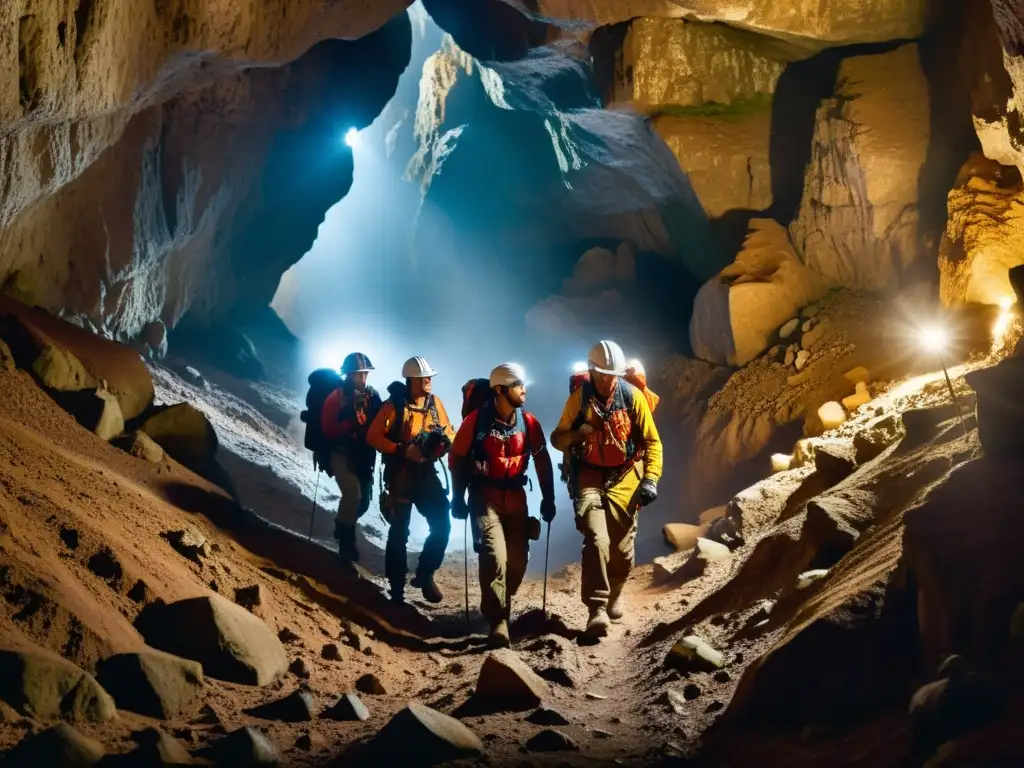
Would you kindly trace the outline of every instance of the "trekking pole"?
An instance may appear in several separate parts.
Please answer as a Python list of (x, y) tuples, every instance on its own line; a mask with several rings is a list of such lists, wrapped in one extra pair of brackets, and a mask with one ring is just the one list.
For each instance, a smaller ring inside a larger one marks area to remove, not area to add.
[(464, 522), (464, 583), (465, 605), (465, 620), (468, 634), (470, 622), (469, 617), (468, 571), (468, 515)]
[(547, 620), (548, 616), (546, 608), (547, 583), (548, 565), (550, 542), (550, 521), (547, 521), (547, 527), (545, 553), (544, 580), (543, 586), (542, 611), (544, 615), (544, 619)]
[(318, 470), (316, 477), (316, 481), (311, 518), (310, 528), (308, 537), (308, 541), (311, 541), (315, 518), (315, 512), (317, 504), (317, 500), (319, 481), (320, 473)]

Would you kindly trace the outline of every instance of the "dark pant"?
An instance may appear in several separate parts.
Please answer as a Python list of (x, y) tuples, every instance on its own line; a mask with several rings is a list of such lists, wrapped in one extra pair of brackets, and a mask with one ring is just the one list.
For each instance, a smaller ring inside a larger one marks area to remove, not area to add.
[(385, 574), (391, 584), (404, 584), (408, 573), (407, 558), (407, 545), (413, 505), (427, 521), (430, 530), (418, 562), (417, 576), (430, 577), (441, 566), (449, 540), (451, 525), (449, 514), (449, 502), (433, 464), (425, 465), (404, 464), (394, 471), (388, 481), (390, 496), (390, 521), (385, 554)]

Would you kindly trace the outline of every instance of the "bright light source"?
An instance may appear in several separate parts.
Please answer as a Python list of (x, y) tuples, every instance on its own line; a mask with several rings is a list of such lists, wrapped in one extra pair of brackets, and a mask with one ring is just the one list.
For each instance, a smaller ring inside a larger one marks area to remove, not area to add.
[(1011, 308), (1015, 302), (1015, 297), (1009, 296), (1005, 296), (999, 300), (998, 304), (1001, 309), (1005, 311)]
[(589, 366), (586, 362), (578, 362), (574, 364), (573, 369), (574, 373), (580, 373), (588, 370)]
[(359, 137), (359, 131), (355, 127), (349, 128), (345, 135), (344, 139), (347, 146), (354, 147), (358, 141)]
[(637, 359), (633, 359), (628, 362), (627, 367), (628, 369), (632, 369), (636, 374), (643, 376), (646, 372), (642, 362)]
[(925, 349), (938, 354), (945, 350), (948, 343), (948, 337), (945, 329), (938, 326), (931, 326), (920, 329), (920, 343)]

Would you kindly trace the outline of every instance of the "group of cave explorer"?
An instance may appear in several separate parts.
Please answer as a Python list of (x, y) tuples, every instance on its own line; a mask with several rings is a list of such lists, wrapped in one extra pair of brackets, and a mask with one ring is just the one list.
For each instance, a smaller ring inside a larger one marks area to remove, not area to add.
[[(393, 601), (403, 602), (407, 575), (407, 543), (413, 505), (430, 526), (412, 583), (429, 602), (438, 603), (444, 598), (434, 579), (448, 545), (452, 518), (471, 521), (474, 545), (479, 557), (482, 613), (490, 624), (492, 646), (508, 647), (511, 601), (524, 579), (530, 541), (540, 538), (540, 520), (527, 514), (527, 469), (533, 457), (542, 495), (540, 517), (549, 524), (555, 516), (554, 475), (544, 433), (538, 420), (523, 407), (526, 399), (525, 373), (519, 365), (507, 362), (492, 369), (489, 379), (473, 379), (463, 387), (463, 422), (456, 432), (440, 399), (430, 391), (436, 373), (424, 357), (411, 357), (402, 368), (403, 381), (390, 384), (386, 402), (366, 381), (373, 367), (365, 354), (353, 353), (344, 360), (340, 382), (323, 403), (320, 426), (329, 448), (314, 460), (336, 477), (341, 493), (335, 528), (341, 558), (348, 566), (358, 560), (355, 525), (370, 505), (376, 452), (382, 453), (384, 478), (379, 507), (389, 526), (385, 556), (385, 572)], [(655, 500), (662, 467), (662, 444), (651, 414), (659, 399), (648, 387), (640, 364), (627, 365), (622, 349), (613, 341), (601, 341), (590, 350), (587, 369), (570, 378), (570, 395), (550, 443), (564, 453), (563, 475), (574, 503), (576, 528), (582, 533), (582, 600), (590, 610), (586, 633), (595, 638), (606, 636), (610, 622), (623, 618), (621, 591), (633, 567), (639, 508)], [(453, 496), (451, 506), (434, 466), (447, 455), (451, 471)]]

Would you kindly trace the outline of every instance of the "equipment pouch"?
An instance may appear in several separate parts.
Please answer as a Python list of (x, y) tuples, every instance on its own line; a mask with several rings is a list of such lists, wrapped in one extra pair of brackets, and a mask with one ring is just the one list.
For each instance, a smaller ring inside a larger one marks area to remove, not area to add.
[(541, 519), (532, 516), (528, 516), (525, 527), (526, 529), (527, 539), (530, 541), (538, 541), (541, 535)]

